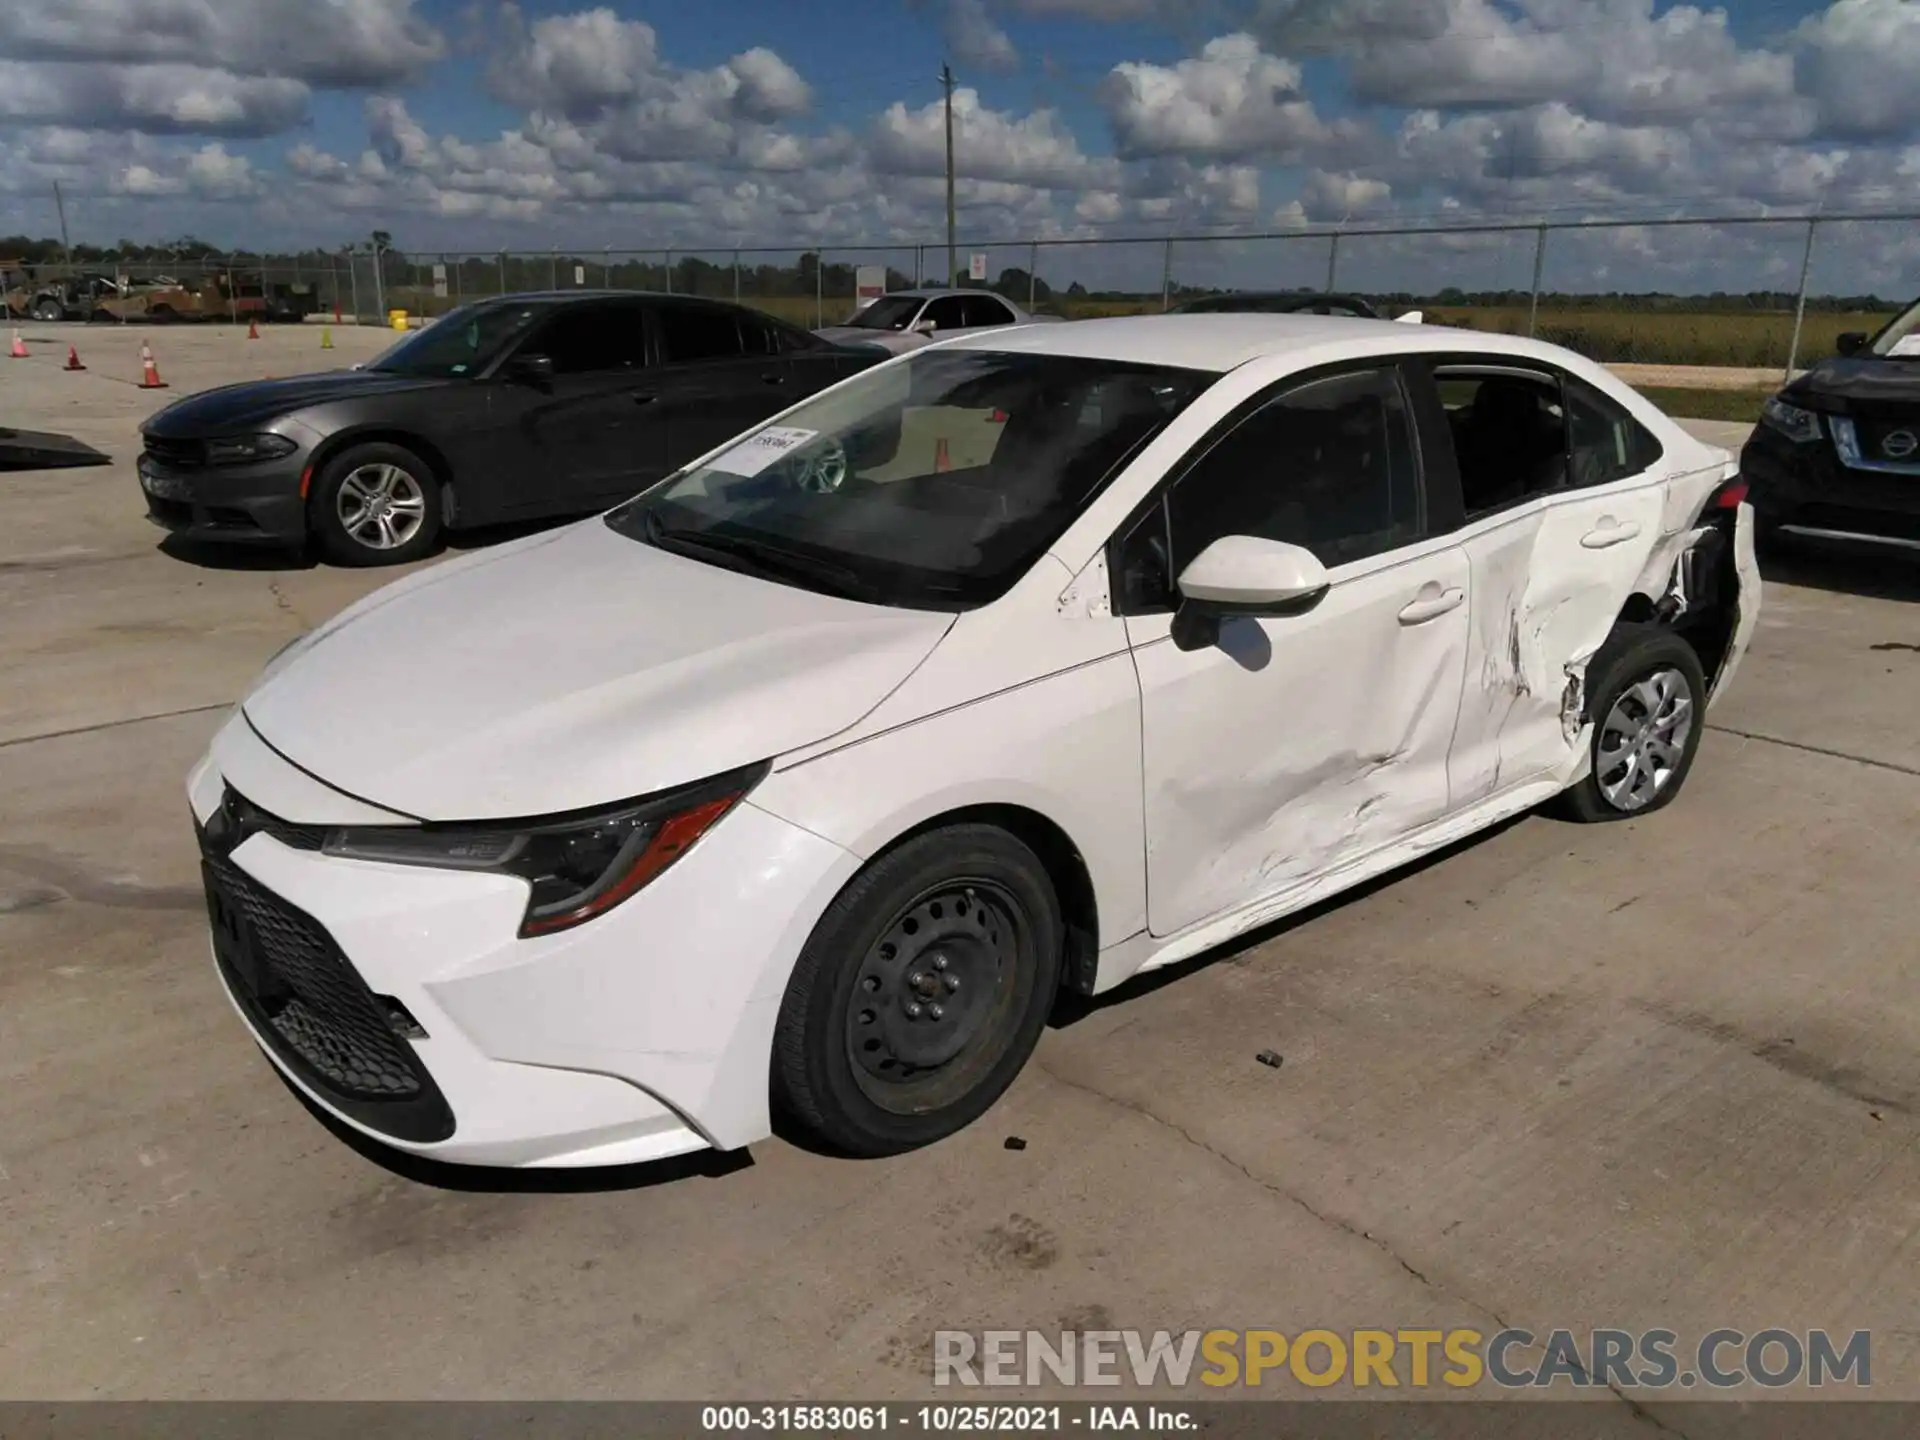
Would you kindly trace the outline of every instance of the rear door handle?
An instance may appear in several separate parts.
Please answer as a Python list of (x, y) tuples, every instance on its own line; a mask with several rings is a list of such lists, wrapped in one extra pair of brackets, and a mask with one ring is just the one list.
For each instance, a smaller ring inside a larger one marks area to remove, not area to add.
[(1642, 533), (1639, 522), (1613, 523), (1609, 517), (1601, 526), (1583, 535), (1580, 543), (1586, 549), (1601, 549), (1635, 539)]
[(1463, 589), (1453, 588), (1434, 595), (1424, 595), (1412, 601), (1398, 612), (1400, 624), (1409, 626), (1421, 624), (1457, 609), (1463, 602), (1465, 597)]
[(773, 372), (761, 375), (762, 384), (776, 385), (785, 383), (786, 376), (777, 372)]
[(633, 403), (638, 406), (642, 406), (652, 403), (659, 397), (654, 393), (634, 393), (631, 398)]

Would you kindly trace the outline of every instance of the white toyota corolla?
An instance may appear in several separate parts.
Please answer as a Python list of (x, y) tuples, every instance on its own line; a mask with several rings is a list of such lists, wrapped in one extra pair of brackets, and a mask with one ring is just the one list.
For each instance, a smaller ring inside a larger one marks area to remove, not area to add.
[(601, 517), (440, 564), (377, 591), (275, 657), (190, 776), (219, 976), (271, 1061), (319, 1106), (385, 1144), (453, 1161), (534, 1167), (625, 1163), (764, 1138), (777, 1112), (845, 1153), (887, 1153), (937, 1140), (978, 1117), (1017, 1075), (1061, 992), (1093, 993), (1203, 950), (1547, 800), (1586, 821), (1646, 814), (1674, 798), (1755, 623), (1760, 593), (1737, 468), (1592, 363), (1545, 344), (1444, 329), (1312, 316), (1137, 317), (996, 331), (924, 348), (825, 391)]

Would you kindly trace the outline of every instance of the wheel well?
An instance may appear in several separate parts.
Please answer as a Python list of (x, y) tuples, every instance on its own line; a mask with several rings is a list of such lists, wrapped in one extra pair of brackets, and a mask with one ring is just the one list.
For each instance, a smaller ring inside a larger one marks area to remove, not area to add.
[(963, 808), (931, 817), (896, 838), (887, 850), (929, 831), (963, 823), (989, 824), (1006, 831), (1025, 843), (1042, 862), (1061, 906), (1066, 932), (1061, 981), (1062, 989), (1091, 995), (1096, 974), (1100, 935), (1094, 886), (1081, 853), (1066, 832), (1045, 815), (1023, 806), (994, 804)]
[[(442, 452), (430, 442), (414, 433), (397, 429), (374, 429), (356, 431), (330, 438), (322, 444), (312, 459), (312, 472), (316, 476), (343, 451), (362, 444), (383, 443), (400, 446), (418, 455), (431, 469), (435, 480), (446, 493), (454, 489), (451, 468)], [(457, 515), (457, 503), (446, 506), (449, 518)]]
[(1628, 597), (1614, 623), (1616, 628), (1621, 625), (1645, 623), (1655, 619), (1656, 609), (1653, 599), (1645, 594), (1636, 592)]

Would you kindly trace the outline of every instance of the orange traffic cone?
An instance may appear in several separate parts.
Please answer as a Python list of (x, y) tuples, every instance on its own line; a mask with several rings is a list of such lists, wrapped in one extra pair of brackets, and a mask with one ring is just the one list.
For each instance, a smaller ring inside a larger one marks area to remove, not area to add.
[(17, 327), (12, 332), (10, 352), (10, 358), (30, 358), (29, 353)]
[(949, 445), (946, 437), (939, 437), (936, 442), (936, 449), (934, 463), (935, 472), (942, 472), (949, 471), (953, 468), (949, 453)]
[(161, 379), (149, 343), (143, 340), (141, 350), (143, 374), (138, 388), (146, 389), (167, 388), (166, 382)]
[(64, 369), (69, 372), (76, 371), (83, 371), (87, 368), (81, 363), (77, 354), (77, 348), (70, 343), (69, 354)]
[(248, 334), (246, 338), (250, 340), (258, 340), (260, 337), (256, 320), (250, 320)]

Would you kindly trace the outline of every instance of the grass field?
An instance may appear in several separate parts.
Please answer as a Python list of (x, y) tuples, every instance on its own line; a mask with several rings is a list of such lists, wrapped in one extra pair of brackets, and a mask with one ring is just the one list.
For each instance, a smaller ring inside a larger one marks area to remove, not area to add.
[(1763, 404), (1774, 392), (1774, 387), (1750, 389), (1712, 389), (1636, 386), (1637, 390), (1671, 417), (1687, 419), (1757, 422)]
[[(1741, 312), (1679, 312), (1660, 310), (1541, 309), (1535, 335), (1604, 363), (1666, 364), (1735, 367), (1785, 366), (1795, 321), (1791, 311)], [(1802, 367), (1835, 352), (1837, 336), (1844, 331), (1875, 331), (1891, 316), (1884, 314), (1809, 311), (1804, 318), (1799, 354)], [(742, 302), (804, 328), (841, 323), (853, 307), (850, 297), (825, 297), (817, 310), (814, 296), (746, 296)], [(1423, 307), (1427, 322), (1495, 333), (1526, 334), (1528, 326), (1527, 308), (1514, 307)], [(1160, 296), (1093, 298), (1055, 295), (1040, 308), (1073, 320), (1160, 312)], [(446, 310), (452, 302), (425, 294), (395, 289), (387, 303), (430, 314)]]

